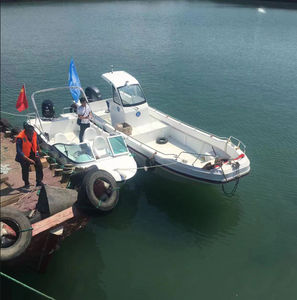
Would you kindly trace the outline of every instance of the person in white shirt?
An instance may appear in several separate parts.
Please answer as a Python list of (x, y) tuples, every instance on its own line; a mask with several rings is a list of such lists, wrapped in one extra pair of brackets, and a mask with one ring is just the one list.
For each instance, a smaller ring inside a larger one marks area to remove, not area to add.
[(90, 118), (92, 118), (92, 115), (91, 110), (85, 98), (81, 98), (80, 100), (81, 104), (82, 105), (77, 108), (78, 120), (78, 124), (80, 125), (80, 129), (79, 138), (80, 142), (83, 142), (83, 136), (85, 131), (89, 126), (90, 128)]

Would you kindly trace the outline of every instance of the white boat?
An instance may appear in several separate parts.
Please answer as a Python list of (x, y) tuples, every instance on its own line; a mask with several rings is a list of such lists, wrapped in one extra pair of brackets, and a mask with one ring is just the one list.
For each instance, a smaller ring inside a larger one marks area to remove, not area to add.
[[(41, 146), (47, 149), (52, 156), (61, 164), (70, 163), (76, 167), (83, 169), (96, 165), (99, 170), (103, 170), (111, 174), (117, 183), (123, 182), (131, 178), (136, 174), (137, 168), (136, 162), (128, 149), (122, 134), (120, 133), (111, 134), (99, 128), (91, 122), (90, 127), (85, 130), (82, 143), (79, 142), (79, 132), (80, 128), (77, 124), (77, 114), (73, 112), (63, 113), (58, 118), (54, 117), (53, 112), (44, 112), (41, 118), (36, 105), (35, 98), (37, 94), (67, 89), (70, 87), (63, 87), (37, 91), (32, 94), (32, 101), (36, 112), (28, 115), (28, 122), (33, 125), (41, 141)], [(85, 97), (84, 91), (81, 90)]]
[(245, 152), (246, 148), (242, 142), (234, 137), (222, 138), (193, 127), (149, 106), (139, 83), (133, 76), (123, 71), (112, 71), (101, 76), (112, 86), (112, 97), (104, 100), (91, 102), (90, 105), (97, 125), (110, 133), (116, 133), (123, 132), (130, 151), (135, 153), (139, 166), (164, 170), (184, 179), (194, 181), (200, 181), (217, 184), (229, 182), (248, 174), (250, 170), (250, 162)]

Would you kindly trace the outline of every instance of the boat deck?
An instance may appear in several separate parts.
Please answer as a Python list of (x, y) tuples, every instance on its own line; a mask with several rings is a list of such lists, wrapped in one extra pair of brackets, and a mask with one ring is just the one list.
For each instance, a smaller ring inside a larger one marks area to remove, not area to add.
[(167, 144), (159, 144), (154, 140), (147, 143), (148, 146), (164, 154), (168, 155), (168, 157), (178, 157), (178, 161), (188, 165), (192, 165), (196, 167), (201, 168), (205, 165), (207, 159), (209, 159), (202, 156), (198, 158), (197, 154), (193, 153), (193, 150), (179, 143), (175, 140), (169, 136)]
[[(167, 135), (168, 141), (166, 144), (158, 144), (155, 137), (150, 139), (149, 135), (153, 132), (160, 132), (160, 136), (162, 136), (162, 132), (164, 132), (168, 126), (168, 125), (151, 116), (152, 120), (150, 124), (138, 127), (132, 129), (132, 137), (140, 142), (144, 143), (148, 146), (163, 154), (168, 155), (168, 158), (174, 158), (178, 157), (178, 161), (188, 165), (197, 167), (201, 168), (208, 162), (214, 162), (214, 157), (209, 157), (207, 152), (206, 156), (202, 156), (198, 157), (191, 148), (179, 142), (175, 139), (169, 135)], [(94, 114), (99, 117), (106, 121), (107, 123), (111, 124), (110, 114), (105, 112), (105, 110), (94, 111)]]

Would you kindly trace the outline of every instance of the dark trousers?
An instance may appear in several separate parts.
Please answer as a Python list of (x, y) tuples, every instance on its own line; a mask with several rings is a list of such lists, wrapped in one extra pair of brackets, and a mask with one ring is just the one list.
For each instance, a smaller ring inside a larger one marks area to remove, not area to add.
[(80, 124), (80, 129), (79, 138), (80, 142), (83, 142), (83, 136), (85, 131), (89, 126), (90, 128), (90, 123), (86, 123), (88, 124)]
[[(42, 182), (43, 178), (43, 167), (39, 157), (33, 157), (35, 158), (29, 157), (35, 161), (36, 182), (37, 183), (38, 183)], [(29, 170), (30, 164), (28, 161), (24, 160), (20, 162), (22, 170), (22, 178), (26, 186), (27, 185), (29, 184)]]

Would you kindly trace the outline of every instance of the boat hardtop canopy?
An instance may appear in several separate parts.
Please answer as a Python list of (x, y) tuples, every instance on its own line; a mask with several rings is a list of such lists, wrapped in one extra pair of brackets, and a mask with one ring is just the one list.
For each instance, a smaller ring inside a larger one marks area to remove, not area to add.
[(101, 77), (116, 88), (118, 88), (122, 87), (126, 85), (135, 85), (135, 84), (139, 85), (139, 82), (131, 75), (124, 71), (115, 71), (111, 72), (105, 73)]

